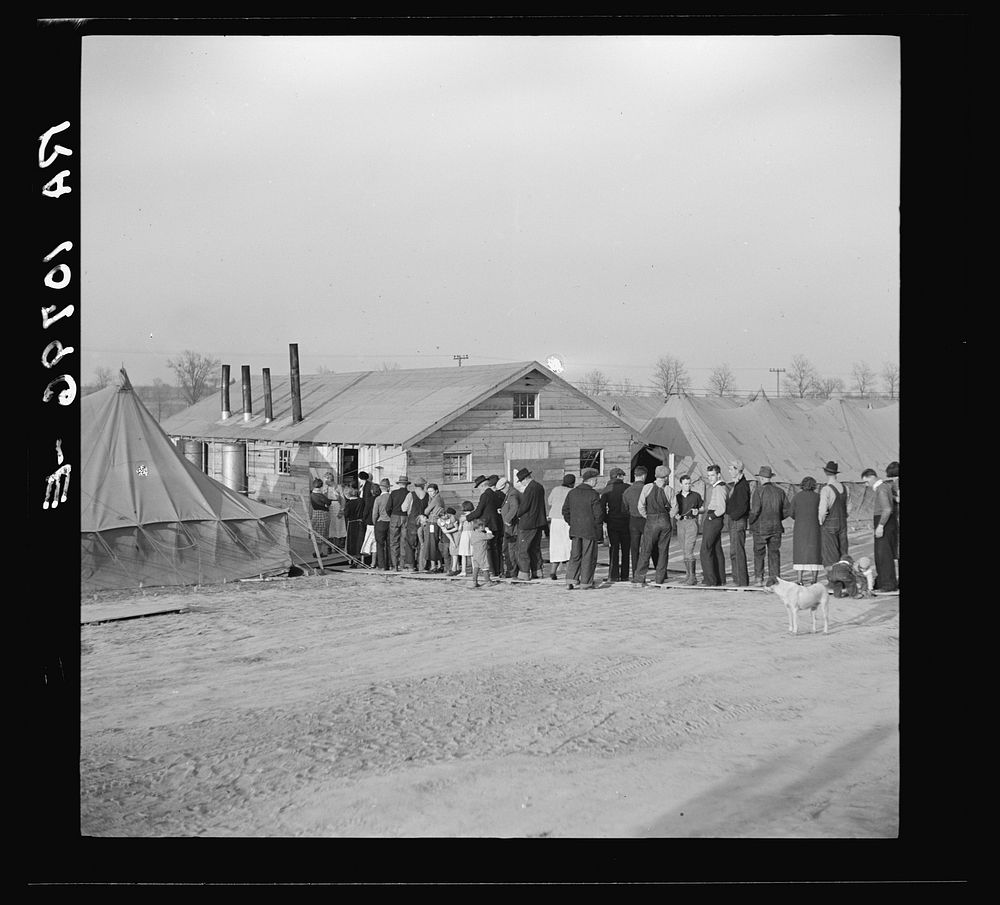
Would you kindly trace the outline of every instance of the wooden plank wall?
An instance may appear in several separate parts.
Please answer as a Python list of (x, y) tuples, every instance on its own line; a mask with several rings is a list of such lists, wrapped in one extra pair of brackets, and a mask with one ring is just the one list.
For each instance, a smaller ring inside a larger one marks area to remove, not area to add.
[[(442, 484), (443, 457), (444, 453), (472, 453), (472, 476), (506, 473), (505, 444), (515, 442), (549, 441), (549, 456), (540, 475), (536, 460), (531, 464), (535, 477), (548, 487), (558, 484), (565, 472), (579, 475), (579, 455), (582, 448), (604, 448), (604, 473), (598, 483), (599, 488), (607, 482), (607, 472), (616, 465), (628, 471), (630, 462), (630, 433), (574, 394), (554, 384), (536, 372), (494, 395), (417, 444), (409, 452), (408, 473), (411, 478), (419, 476), (440, 484), (442, 492), (449, 500), (475, 497), (471, 482)], [(513, 419), (513, 395), (522, 392), (540, 392), (539, 420)], [(524, 463), (513, 462), (514, 469)]]

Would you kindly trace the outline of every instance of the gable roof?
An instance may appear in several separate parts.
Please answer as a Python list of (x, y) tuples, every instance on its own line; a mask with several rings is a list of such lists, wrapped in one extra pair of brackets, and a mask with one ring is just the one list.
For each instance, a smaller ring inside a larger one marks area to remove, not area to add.
[[(272, 421), (264, 424), (262, 376), (251, 377), (252, 417), (245, 421), (241, 412), (235, 412), (223, 421), (217, 396), (209, 397), (163, 421), (163, 429), (172, 436), (236, 440), (255, 440), (336, 444), (413, 445), (489, 397), (536, 370), (544, 378), (578, 396), (641, 441), (642, 431), (608, 410), (535, 360), (511, 363), (300, 376), (300, 386), (303, 421), (292, 423), (290, 377), (272, 377)], [(231, 386), (231, 393), (240, 394), (239, 384)]]

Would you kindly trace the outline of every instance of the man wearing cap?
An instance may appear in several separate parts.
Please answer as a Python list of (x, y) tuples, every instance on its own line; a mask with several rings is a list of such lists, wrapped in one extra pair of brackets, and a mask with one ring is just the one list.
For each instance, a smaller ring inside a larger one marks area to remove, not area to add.
[(621, 468), (614, 467), (609, 471), (609, 482), (600, 493), (603, 523), (606, 527), (610, 551), (609, 556), (609, 582), (627, 581), (629, 577), (630, 544), (629, 515), (624, 503), (624, 494), (628, 489), (622, 480), (625, 473)]
[(522, 467), (517, 473), (521, 498), (517, 511), (518, 537), (517, 545), (518, 579), (525, 580), (541, 578), (543, 565), (541, 550), (542, 531), (547, 522), (544, 487), (537, 481), (533, 479), (531, 471)]
[[(638, 561), (642, 538), (645, 526), (645, 518), (640, 515), (638, 508), (638, 501), (643, 489), (646, 485), (646, 477), (648, 473), (646, 467), (639, 465), (634, 470), (634, 481), (623, 494), (623, 507), (629, 518), (629, 539), (631, 574), (634, 576), (638, 568)], [(657, 550), (655, 546), (652, 550), (653, 565), (657, 565)]]
[(390, 568), (389, 536), (390, 530), (390, 517), (386, 511), (390, 497), (391, 484), (387, 477), (380, 481), (380, 494), (374, 498), (372, 514), (376, 547), (376, 567), (387, 572)]
[(501, 519), (504, 526), (502, 548), (502, 555), (504, 568), (502, 574), (506, 578), (512, 578), (516, 576), (518, 570), (516, 553), (517, 547), (517, 513), (521, 500), (520, 491), (509, 482), (505, 476), (498, 481), (498, 490), (504, 492), (504, 501), (500, 509)]
[(822, 564), (827, 569), (848, 553), (848, 532), (847, 528), (848, 514), (848, 497), (846, 488), (837, 478), (839, 464), (831, 460), (823, 468), (827, 482), (821, 490), (818, 513), (821, 537)]
[(492, 534), (487, 544), (487, 554), (492, 575), (497, 576), (501, 574), (501, 558), (503, 526), (493, 488), (498, 481), (498, 476), (494, 475), (490, 476), (480, 475), (474, 479), (474, 487), (479, 493), (478, 503), (472, 512), (466, 514), (467, 522), (479, 518)]
[(703, 575), (703, 585), (708, 586), (716, 586), (725, 585), (726, 579), (725, 560), (721, 542), (721, 535), (726, 508), (728, 489), (721, 477), (721, 468), (714, 464), (705, 469), (710, 486), (709, 499), (705, 514), (700, 556)]
[(595, 469), (587, 467), (581, 474), (581, 483), (568, 492), (562, 507), (562, 516), (569, 526), (571, 541), (571, 554), (566, 573), (567, 589), (592, 589), (594, 585), (594, 573), (596, 569), (598, 546), (603, 536), (603, 510), (602, 497), (596, 492), (595, 485), (600, 473)]
[(409, 494), (409, 478), (405, 475), (401, 475), (397, 480), (397, 487), (390, 493), (386, 506), (386, 513), (389, 517), (389, 539), (390, 567), (396, 571), (400, 571), (403, 562), (402, 555), (403, 528), (406, 520), (406, 515), (402, 507)]
[(404, 564), (416, 572), (420, 571), (421, 565), (418, 561), (419, 539), (419, 519), (425, 512), (430, 499), (426, 489), (426, 480), (418, 477), (413, 483), (412, 489), (403, 502), (401, 509), (406, 515), (403, 538), (403, 550)]
[(669, 467), (660, 464), (655, 469), (653, 482), (644, 486), (640, 495), (637, 506), (640, 515), (646, 520), (638, 560), (638, 567), (632, 578), (633, 587), (640, 587), (644, 585), (652, 549), (657, 549), (657, 562), (654, 582), (661, 585), (666, 580), (669, 546), (672, 530), (671, 516), (674, 505), (670, 498), (669, 490), (666, 486), (670, 475)]
[(769, 466), (763, 465), (758, 472), (759, 485), (752, 496), (748, 522), (751, 530), (753, 539), (754, 575), (756, 583), (761, 586), (765, 586), (764, 563), (766, 550), (769, 578), (780, 578), (780, 548), (784, 530), (782, 522), (789, 515), (786, 495), (781, 489), (772, 483), (773, 471)]
[(731, 571), (735, 586), (749, 586), (749, 576), (745, 542), (750, 506), (751, 490), (745, 476), (743, 461), (733, 460), (729, 466), (730, 473), (733, 484), (727, 500), (726, 511), (729, 521)]

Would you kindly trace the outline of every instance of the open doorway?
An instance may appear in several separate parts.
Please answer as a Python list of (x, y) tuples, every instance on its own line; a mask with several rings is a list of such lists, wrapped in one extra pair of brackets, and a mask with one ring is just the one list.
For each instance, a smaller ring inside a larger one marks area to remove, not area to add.
[(660, 465), (664, 464), (664, 460), (656, 456), (650, 451), (648, 447), (643, 446), (634, 453), (631, 462), (631, 468), (630, 481), (635, 481), (634, 472), (636, 467), (640, 465), (646, 467), (647, 471), (645, 483), (649, 483), (653, 481), (655, 476), (655, 468)]
[(359, 460), (359, 452), (357, 448), (341, 448), (339, 452), (339, 461), (341, 481), (345, 486), (356, 485), (357, 479)]

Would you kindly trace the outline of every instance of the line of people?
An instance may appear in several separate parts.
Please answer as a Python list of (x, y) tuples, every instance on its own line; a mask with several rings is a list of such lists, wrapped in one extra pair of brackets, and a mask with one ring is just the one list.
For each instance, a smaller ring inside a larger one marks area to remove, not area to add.
[[(338, 488), (329, 473), (326, 482), (313, 481), (313, 528), (365, 563), (384, 570), (405, 570), (472, 575), (471, 587), (509, 577), (525, 581), (543, 578), (542, 536), (549, 535), (550, 578), (556, 580), (563, 565), (567, 588), (594, 588), (598, 548), (605, 540), (610, 548), (608, 581), (645, 585), (651, 565), (657, 585), (666, 581), (670, 542), (675, 533), (681, 546), (687, 585), (697, 585), (699, 563), (704, 586), (722, 586), (728, 581), (721, 534), (728, 521), (731, 578), (735, 586), (750, 585), (745, 533), (751, 532), (755, 582), (764, 587), (766, 576), (780, 576), (783, 522), (790, 517), (795, 523), (792, 550), (793, 567), (801, 584), (814, 584), (822, 570), (833, 583), (831, 569), (840, 576), (835, 592), (897, 591), (899, 462), (890, 463), (882, 480), (872, 468), (861, 474), (875, 494), (874, 563), (864, 556), (856, 565), (848, 552), (849, 495), (834, 460), (823, 466), (825, 482), (820, 491), (814, 477), (804, 477), (790, 502), (766, 464), (756, 473), (757, 487), (752, 491), (742, 461), (729, 462), (731, 486), (724, 480), (719, 465), (707, 467), (707, 501), (693, 488), (690, 474), (681, 476), (679, 492), (669, 488), (670, 471), (665, 465), (656, 466), (652, 483), (644, 466), (636, 466), (632, 485), (626, 485), (622, 468), (611, 468), (608, 485), (597, 492), (598, 470), (584, 468), (579, 481), (570, 473), (548, 494), (527, 468), (519, 469), (513, 482), (497, 475), (475, 477), (476, 502), (463, 501), (461, 513), (444, 505), (438, 485), (400, 475), (393, 490), (387, 478), (375, 485), (363, 471), (356, 487)], [(842, 583), (845, 564), (856, 578), (853, 587)]]

